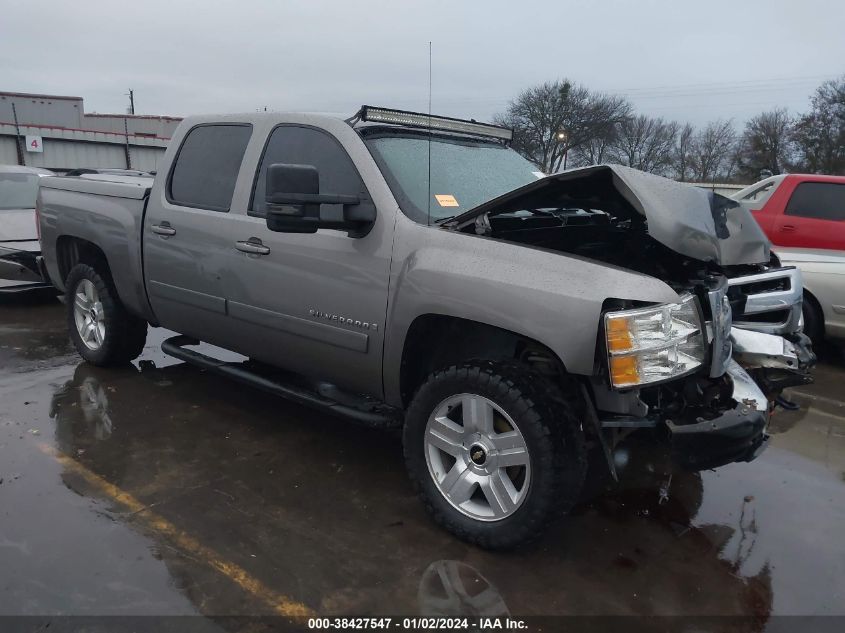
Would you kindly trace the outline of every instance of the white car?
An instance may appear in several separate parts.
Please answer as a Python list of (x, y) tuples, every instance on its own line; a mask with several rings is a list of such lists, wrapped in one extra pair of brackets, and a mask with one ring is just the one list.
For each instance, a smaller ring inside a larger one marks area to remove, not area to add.
[(845, 339), (845, 251), (822, 249), (776, 248), (776, 253), (784, 266), (794, 265), (801, 270), (804, 288), (803, 314), (804, 318), (804, 331), (817, 343), (826, 337), (840, 339)]

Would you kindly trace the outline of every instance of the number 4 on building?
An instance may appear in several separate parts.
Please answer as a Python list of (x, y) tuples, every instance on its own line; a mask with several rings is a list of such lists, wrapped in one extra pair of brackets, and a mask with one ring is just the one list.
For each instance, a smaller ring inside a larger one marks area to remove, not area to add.
[(26, 148), (27, 152), (43, 153), (43, 141), (41, 136), (34, 136), (26, 135)]

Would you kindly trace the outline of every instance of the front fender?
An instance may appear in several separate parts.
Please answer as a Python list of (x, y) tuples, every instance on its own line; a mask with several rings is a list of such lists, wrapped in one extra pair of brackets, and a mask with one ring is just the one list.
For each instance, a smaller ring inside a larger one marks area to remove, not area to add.
[(385, 357), (385, 394), (392, 405), (401, 402), (399, 380), (405, 337), (415, 318), (427, 314), (447, 315), (482, 323), (510, 331), (542, 343), (556, 354), (570, 373), (590, 376), (594, 371), (596, 341), (603, 303), (609, 298), (659, 303), (677, 301), (679, 295), (663, 282), (645, 275), (570, 255), (417, 224), (403, 218), (398, 222), (388, 312)]

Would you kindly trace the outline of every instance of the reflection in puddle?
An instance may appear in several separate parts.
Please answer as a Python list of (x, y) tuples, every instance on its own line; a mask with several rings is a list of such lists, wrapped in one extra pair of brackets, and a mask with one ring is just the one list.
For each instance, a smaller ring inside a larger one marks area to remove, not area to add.
[(55, 393), (51, 401), (50, 417), (57, 420), (57, 432), (74, 426), (74, 421), (81, 422), (84, 427), (73, 429), (71, 437), (59, 437), (59, 448), (66, 451), (73, 442), (73, 437), (88, 437), (97, 440), (106, 440), (112, 435), (113, 425), (109, 410), (109, 400), (105, 389), (97, 376), (88, 374), (92, 367), (83, 364), (78, 366), (73, 380), (68, 382)]
[(79, 388), (81, 410), (86, 422), (93, 427), (94, 437), (99, 440), (106, 439), (111, 435), (112, 423), (108, 413), (108, 399), (103, 388), (95, 377), (87, 377)]
[(418, 596), (420, 615), (433, 617), (476, 616), (505, 617), (511, 615), (499, 591), (476, 569), (468, 564), (453, 560), (441, 560), (430, 564), (423, 574), (420, 583)]

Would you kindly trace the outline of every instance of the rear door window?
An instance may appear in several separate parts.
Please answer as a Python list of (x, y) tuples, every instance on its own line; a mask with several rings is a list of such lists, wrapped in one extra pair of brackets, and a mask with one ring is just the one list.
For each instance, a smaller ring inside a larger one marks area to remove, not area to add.
[(36, 174), (25, 173), (5, 172), (0, 174), (0, 210), (23, 209), (34, 209), (38, 190), (39, 178)]
[(792, 195), (785, 209), (786, 215), (836, 221), (845, 221), (845, 184), (814, 182), (805, 182), (798, 185)]
[(224, 212), (229, 210), (240, 166), (253, 128), (247, 124), (213, 124), (196, 126), (186, 135), (175, 161), (167, 188), (167, 198), (172, 204)]

